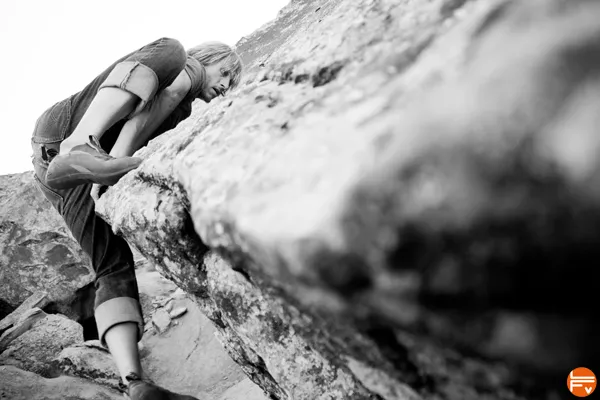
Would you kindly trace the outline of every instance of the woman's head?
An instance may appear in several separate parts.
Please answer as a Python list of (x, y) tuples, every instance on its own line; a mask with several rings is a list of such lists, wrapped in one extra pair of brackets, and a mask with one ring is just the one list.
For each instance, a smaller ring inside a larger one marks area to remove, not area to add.
[(237, 86), (240, 83), (243, 66), (240, 57), (227, 45), (223, 43), (214, 41), (212, 42), (206, 42), (192, 48), (187, 51), (188, 55), (194, 58), (202, 64), (206, 71), (206, 79), (205, 92), (200, 96), (203, 100), (208, 102), (213, 98)]

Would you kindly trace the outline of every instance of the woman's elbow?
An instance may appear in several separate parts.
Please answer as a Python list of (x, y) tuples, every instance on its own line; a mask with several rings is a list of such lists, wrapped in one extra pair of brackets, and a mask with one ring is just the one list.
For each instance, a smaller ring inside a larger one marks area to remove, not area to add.
[(191, 81), (189, 77), (185, 71), (182, 71), (171, 85), (166, 88), (164, 92), (168, 96), (173, 99), (177, 99), (180, 101), (188, 94), (191, 88)]

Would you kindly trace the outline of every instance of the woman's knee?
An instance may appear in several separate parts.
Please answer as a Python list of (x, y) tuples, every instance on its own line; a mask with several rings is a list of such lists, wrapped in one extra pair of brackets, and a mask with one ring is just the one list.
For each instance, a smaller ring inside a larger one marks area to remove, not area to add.
[(147, 57), (143, 60), (140, 61), (155, 71), (160, 83), (164, 81), (168, 81), (172, 82), (179, 73), (184, 69), (187, 57), (185, 49), (179, 41), (175, 39), (166, 37), (158, 40), (155, 47), (151, 51)]
[(186, 52), (182, 44), (176, 39), (164, 37), (160, 39), (160, 44), (157, 49), (159, 53), (163, 56), (167, 56), (171, 59), (178, 62), (180, 64), (184, 65), (186, 60)]
[(131, 116), (142, 110), (155, 94), (168, 87), (183, 70), (185, 66), (187, 56), (184, 48), (178, 40), (164, 37), (156, 40), (131, 54), (116, 65), (102, 84), (99, 89), (106, 87), (116, 87), (132, 93), (141, 99)]
[(158, 40), (160, 47), (164, 48), (164, 49), (174, 53), (178, 52), (183, 53), (183, 54), (185, 58), (185, 50), (182, 44), (176, 39), (167, 37), (163, 37)]

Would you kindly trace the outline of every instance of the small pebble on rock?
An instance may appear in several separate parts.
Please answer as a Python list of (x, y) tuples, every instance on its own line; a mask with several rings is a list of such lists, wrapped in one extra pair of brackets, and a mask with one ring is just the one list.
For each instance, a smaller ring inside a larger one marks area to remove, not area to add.
[(163, 309), (158, 309), (152, 317), (152, 323), (159, 333), (165, 332), (168, 328), (170, 324), (171, 320), (168, 313)]
[(170, 318), (172, 319), (177, 318), (181, 316), (187, 312), (187, 308), (185, 307), (178, 307), (169, 313)]

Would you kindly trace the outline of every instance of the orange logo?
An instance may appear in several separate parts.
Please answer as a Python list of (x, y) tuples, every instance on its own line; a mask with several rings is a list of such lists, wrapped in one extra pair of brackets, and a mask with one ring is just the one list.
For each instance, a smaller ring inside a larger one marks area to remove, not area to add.
[(568, 376), (567, 381), (567, 385), (570, 392), (574, 395), (578, 397), (586, 397), (592, 394), (595, 390), (597, 381), (594, 373), (590, 369), (582, 367), (573, 369)]

